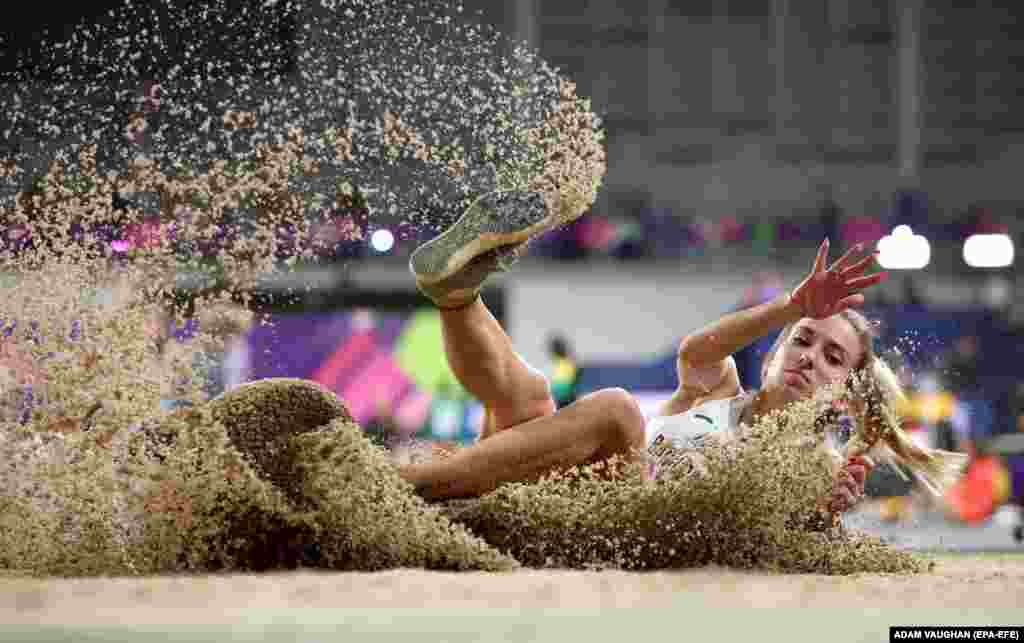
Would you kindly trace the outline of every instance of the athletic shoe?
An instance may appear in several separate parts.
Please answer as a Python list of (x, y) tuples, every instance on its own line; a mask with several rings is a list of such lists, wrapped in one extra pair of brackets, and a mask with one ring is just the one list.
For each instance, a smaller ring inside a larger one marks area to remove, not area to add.
[(417, 287), (440, 308), (458, 308), (470, 304), (476, 299), (483, 284), (492, 273), (508, 271), (522, 253), (529, 239), (552, 228), (558, 222), (548, 215), (543, 199), (539, 194), (522, 192), (496, 192), (482, 196), (473, 203), (453, 226), (440, 235), (422, 245), (414, 251), (410, 259), (410, 268), (416, 280)]

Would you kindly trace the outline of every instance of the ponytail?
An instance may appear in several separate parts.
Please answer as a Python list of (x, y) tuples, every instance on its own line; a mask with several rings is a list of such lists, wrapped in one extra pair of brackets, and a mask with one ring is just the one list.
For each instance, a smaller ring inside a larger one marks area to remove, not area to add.
[(897, 376), (890, 366), (880, 357), (872, 356), (864, 372), (866, 376), (858, 384), (854, 378), (854, 388), (860, 388), (859, 396), (864, 402), (864, 413), (857, 423), (857, 433), (846, 446), (844, 456), (849, 457), (866, 453), (881, 461), (906, 467), (930, 494), (940, 499), (960, 476), (968, 458), (966, 454), (926, 448), (917, 445), (902, 427), (902, 419), (899, 415), (899, 408), (906, 408), (907, 399)]

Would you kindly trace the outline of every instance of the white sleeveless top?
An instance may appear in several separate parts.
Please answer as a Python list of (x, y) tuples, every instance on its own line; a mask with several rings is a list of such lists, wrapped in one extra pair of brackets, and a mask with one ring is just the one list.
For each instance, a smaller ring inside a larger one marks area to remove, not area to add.
[(736, 439), (740, 432), (739, 417), (754, 397), (753, 393), (742, 393), (732, 398), (708, 400), (680, 414), (666, 416), (648, 417), (645, 428), (645, 443), (649, 466), (649, 474), (653, 479), (669, 468), (684, 462), (699, 469), (701, 458), (696, 453), (708, 437), (713, 435), (722, 440)]

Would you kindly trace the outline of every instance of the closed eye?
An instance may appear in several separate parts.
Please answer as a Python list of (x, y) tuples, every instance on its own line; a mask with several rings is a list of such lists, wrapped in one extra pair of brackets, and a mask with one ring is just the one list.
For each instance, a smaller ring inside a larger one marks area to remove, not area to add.
[[(832, 354), (826, 357), (829, 363), (835, 366), (843, 366), (843, 359), (839, 356), (835, 354)], [(801, 336), (794, 336), (793, 339), (794, 344), (801, 346), (809, 346), (810, 342), (805, 338)]]

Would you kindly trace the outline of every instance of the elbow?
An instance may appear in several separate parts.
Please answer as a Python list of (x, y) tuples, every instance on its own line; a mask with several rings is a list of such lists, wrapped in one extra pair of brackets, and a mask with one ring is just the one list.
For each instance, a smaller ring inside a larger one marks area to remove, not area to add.
[(684, 338), (679, 345), (677, 357), (680, 363), (687, 365), (689, 367), (696, 367), (705, 366), (714, 361), (713, 350), (711, 343), (707, 337), (690, 335)]

